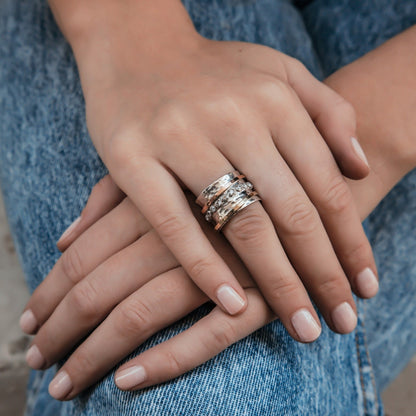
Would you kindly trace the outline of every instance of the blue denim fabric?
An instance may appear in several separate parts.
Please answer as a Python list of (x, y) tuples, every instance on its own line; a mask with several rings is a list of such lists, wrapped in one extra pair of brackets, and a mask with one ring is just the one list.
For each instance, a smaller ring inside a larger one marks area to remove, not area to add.
[[(416, 170), (401, 181), (380, 204), (364, 224), (374, 250), (381, 280), (380, 293), (370, 301), (358, 300), (359, 322), (355, 332), (348, 335), (333, 334), (322, 320), (323, 332), (319, 340), (308, 346), (292, 340), (277, 320), (232, 346), (207, 363), (171, 382), (135, 393), (121, 392), (115, 386), (112, 372), (102, 381), (72, 401), (63, 403), (54, 400), (47, 394), (47, 387), (56, 369), (30, 373), (26, 416), (94, 415), (194, 415), (383, 415), (379, 393), (403, 367), (416, 350), (416, 239), (414, 231), (416, 216)], [(21, 263), (30, 289), (34, 289), (48, 273), (60, 255), (55, 245), (56, 240), (82, 209), (93, 186), (107, 172), (90, 141), (85, 124), (84, 103), (74, 59), (69, 46), (60, 33), (44, 0), (3, 0), (0, 4), (0, 178), (11, 229)], [(300, 59), (319, 79), (350, 62), (416, 22), (416, 2), (412, 0), (375, 0), (370, 2), (359, 0), (316, 0), (297, 8), (288, 0), (185, 0), (185, 4), (198, 30), (206, 37), (227, 40), (240, 40), (265, 44)], [(174, 325), (156, 335), (134, 352), (129, 358), (183, 330), (209, 311), (210, 306), (204, 306)]]

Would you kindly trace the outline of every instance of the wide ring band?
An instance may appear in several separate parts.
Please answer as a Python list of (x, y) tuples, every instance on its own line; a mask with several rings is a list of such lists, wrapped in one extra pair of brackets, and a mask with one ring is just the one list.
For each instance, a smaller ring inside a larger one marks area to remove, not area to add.
[(201, 213), (205, 214), (205, 219), (213, 224), (216, 231), (220, 231), (236, 214), (248, 206), (257, 201), (261, 201), (260, 197), (254, 189), (252, 184), (245, 180), (245, 176), (236, 171), (232, 171), (221, 177), (206, 187), (197, 198), (196, 203), (202, 207)]
[(243, 174), (242, 176), (238, 171), (235, 170), (224, 175), (206, 187), (200, 194), (196, 200), (196, 203), (202, 207), (202, 213), (204, 214), (210, 206), (224, 191), (230, 187), (232, 183), (239, 179), (245, 178)]

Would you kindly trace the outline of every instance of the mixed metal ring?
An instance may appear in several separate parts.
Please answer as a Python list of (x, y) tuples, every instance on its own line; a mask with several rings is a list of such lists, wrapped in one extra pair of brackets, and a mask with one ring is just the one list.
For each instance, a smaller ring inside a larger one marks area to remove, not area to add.
[(245, 176), (236, 171), (232, 171), (221, 177), (206, 187), (200, 194), (195, 202), (202, 207), (201, 211), (207, 221), (213, 223), (216, 231), (220, 231), (230, 220), (233, 217), (239, 212), (256, 201), (260, 201), (261, 199), (251, 183), (245, 180)]

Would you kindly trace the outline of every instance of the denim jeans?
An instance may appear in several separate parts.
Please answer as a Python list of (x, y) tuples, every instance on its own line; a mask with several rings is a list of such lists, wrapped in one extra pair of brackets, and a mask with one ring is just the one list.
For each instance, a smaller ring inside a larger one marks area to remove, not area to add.
[[(162, 385), (136, 392), (123, 392), (117, 389), (113, 380), (114, 371), (74, 400), (62, 404), (48, 396), (47, 387), (56, 370), (32, 371), (28, 385), (27, 416), (180, 415), (204, 416), (209, 415), (383, 415), (383, 408), (379, 394), (402, 369), (416, 350), (416, 239), (414, 228), (416, 217), (416, 170), (402, 180), (379, 205), (363, 224), (374, 251), (381, 281), (379, 294), (372, 300), (357, 300), (359, 318), (356, 330), (346, 336), (331, 332), (322, 319), (323, 333), (316, 342), (307, 345), (294, 342), (279, 321), (275, 321), (237, 343), (195, 370)], [(54, 244), (63, 231), (80, 213), (94, 184), (107, 173), (91, 142), (86, 128), (83, 98), (73, 53), (57, 27), (45, 0), (2, 0), (0, 6), (0, 179), (13, 238), (30, 290), (34, 290), (61, 255)], [(416, 22), (416, 2), (412, 0), (322, 0), (293, 2), (285, 0), (183, 0), (197, 29), (205, 37), (220, 40), (237, 40), (265, 44), (299, 59), (320, 79), (364, 54)], [(210, 310), (206, 305), (153, 337), (139, 347), (129, 358), (187, 328)]]

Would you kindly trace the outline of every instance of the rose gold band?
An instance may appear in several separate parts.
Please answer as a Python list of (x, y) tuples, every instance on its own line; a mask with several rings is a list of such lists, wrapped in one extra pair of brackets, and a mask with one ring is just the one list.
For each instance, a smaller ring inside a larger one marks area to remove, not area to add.
[(212, 183), (203, 190), (196, 200), (196, 203), (202, 207), (201, 213), (205, 214), (205, 219), (209, 222), (213, 223), (215, 230), (220, 231), (229, 221), (233, 217), (239, 212), (256, 201), (262, 200), (254, 190), (252, 184), (245, 180), (245, 176), (236, 171), (232, 171), (224, 175)]

